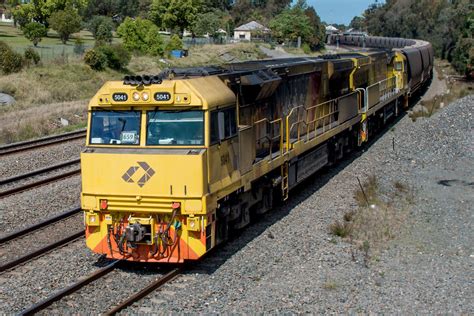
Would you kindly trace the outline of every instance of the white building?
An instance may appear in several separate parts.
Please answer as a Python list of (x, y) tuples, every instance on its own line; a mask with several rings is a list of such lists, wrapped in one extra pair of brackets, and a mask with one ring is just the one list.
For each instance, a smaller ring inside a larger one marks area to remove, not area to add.
[(270, 33), (270, 29), (269, 29), (255, 21), (252, 21), (248, 23), (240, 26), (235, 29), (234, 30), (234, 40), (241, 41), (243, 40), (250, 41), (254, 38), (258, 38), (260, 39), (266, 36), (266, 35)]

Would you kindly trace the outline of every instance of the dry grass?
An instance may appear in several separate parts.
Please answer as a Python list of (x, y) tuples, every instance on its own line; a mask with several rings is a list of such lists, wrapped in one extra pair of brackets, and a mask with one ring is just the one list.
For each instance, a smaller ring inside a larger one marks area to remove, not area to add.
[(453, 76), (457, 76), (456, 72), (448, 62), (443, 60), (435, 60), (435, 65), (439, 80), (446, 80), (448, 90), (446, 94), (436, 96), (430, 100), (424, 100), (420, 102), (421, 106), (421, 109), (411, 112), (409, 116), (414, 122), (419, 118), (429, 118), (440, 109), (457, 100), (466, 96), (474, 93), (474, 82), (469, 82), (456, 80)]
[(91, 98), (97, 91), (107, 80), (118, 79), (122, 77), (120, 73), (110, 70), (99, 72), (94, 71), (78, 60), (56, 60), (40, 66), (26, 69), (18, 73), (0, 77), (0, 91), (11, 95), (15, 98), (17, 103), (13, 106), (9, 107), (5, 107), (1, 109), (2, 113), (38, 105), (69, 101), (82, 100)]
[(393, 189), (388, 193), (384, 193), (375, 176), (370, 176), (362, 185), (363, 191), (360, 187), (355, 191), (354, 196), (358, 204), (357, 210), (351, 210), (343, 215), (344, 221), (336, 221), (328, 227), (332, 234), (344, 238), (354, 246), (351, 249), (353, 258), (355, 261), (357, 256), (362, 256), (364, 264), (368, 266), (370, 257), (386, 247), (389, 241), (398, 236), (402, 229), (409, 213), (408, 206), (413, 204), (414, 198), (414, 193), (412, 189), (400, 181), (393, 182)]
[[(16, 103), (11, 106), (4, 106), (0, 108), (0, 143), (7, 143), (29, 139), (69, 130), (74, 127), (84, 127), (86, 120), (86, 103), (106, 81), (121, 78), (123, 74), (110, 70), (99, 72), (94, 71), (79, 60), (69, 60), (65, 58), (59, 58), (42, 64), (42, 65), (25, 69), (18, 73), (0, 77), (0, 92), (6, 93), (15, 97)], [(67, 127), (63, 127), (59, 122), (60, 118), (68, 119), (71, 124)]]
[[(9, 143), (48, 135), (73, 130), (78, 128), (85, 127), (87, 116), (87, 101), (74, 101), (69, 102), (50, 104), (34, 107), (29, 107), (23, 110), (11, 111), (0, 116), (0, 143)], [(65, 127), (60, 124), (60, 118), (68, 119), (70, 125)]]

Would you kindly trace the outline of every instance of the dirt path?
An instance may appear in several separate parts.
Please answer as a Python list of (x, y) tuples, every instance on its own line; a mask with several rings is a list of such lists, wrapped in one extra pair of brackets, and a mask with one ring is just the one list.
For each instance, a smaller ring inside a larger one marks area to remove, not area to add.
[(422, 99), (422, 100), (427, 101), (432, 100), (435, 96), (440, 95), (446, 94), (448, 91), (446, 80), (441, 80), (439, 79), (437, 70), (434, 67), (433, 72), (433, 77), (432, 82), (429, 88), (424, 95)]

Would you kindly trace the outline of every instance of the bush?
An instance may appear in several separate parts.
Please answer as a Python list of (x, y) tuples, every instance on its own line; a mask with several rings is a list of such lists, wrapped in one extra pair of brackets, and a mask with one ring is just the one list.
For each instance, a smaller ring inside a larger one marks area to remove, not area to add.
[(171, 52), (173, 50), (179, 50), (183, 49), (183, 45), (182, 41), (177, 34), (176, 34), (172, 36), (170, 40), (167, 44), (166, 46), (166, 50), (167, 52)]
[(307, 43), (303, 43), (301, 47), (303, 51), (305, 54), (309, 54), (311, 53), (311, 49), (309, 45)]
[(48, 20), (52, 29), (54, 29), (59, 35), (64, 45), (68, 41), (71, 34), (75, 33), (80, 31), (81, 27), (81, 18), (77, 11), (73, 9), (65, 9), (67, 10), (62, 10), (54, 12)]
[(36, 22), (32, 22), (27, 24), (22, 28), (23, 35), (35, 45), (33, 46), (37, 46), (38, 44), (42, 39), (42, 38), (47, 36), (47, 31), (46, 27), (42, 24)]
[(87, 52), (86, 53), (84, 57), (84, 62), (92, 68), (92, 69), (100, 71), (105, 69), (107, 65), (107, 56), (102, 52), (96, 49), (92, 49)]
[(4, 74), (8, 74), (18, 72), (23, 68), (24, 63), (22, 55), (14, 51), (4, 42), (0, 41), (0, 69)]
[(38, 65), (41, 59), (39, 54), (32, 48), (27, 48), (24, 53), (24, 56), (25, 60), (27, 63), (28, 64), (35, 63), (33, 64)]
[(123, 69), (127, 66), (131, 59), (131, 55), (128, 50), (126, 50), (122, 45), (119, 44), (115, 45), (105, 45), (99, 46), (87, 52), (84, 58), (85, 63), (93, 69), (98, 70), (103, 70), (107, 67), (117, 70)]
[(111, 43), (113, 35), (112, 34), (112, 28), (108, 28), (110, 27), (104, 24), (101, 24), (98, 28), (97, 32), (95, 37), (97, 42), (104, 43)]
[(131, 54), (121, 45), (103, 45), (94, 49), (103, 54), (107, 57), (107, 66), (113, 69), (118, 70), (124, 69), (129, 63), (131, 58)]
[(143, 54), (149, 54), (155, 56), (159, 56), (163, 55), (164, 49), (164, 44), (159, 32), (158, 27), (152, 22), (148, 20), (139, 18), (133, 19), (127, 17), (123, 23), (118, 27), (117, 34), (123, 39), (123, 43), (126, 49), (133, 52), (139, 52)]

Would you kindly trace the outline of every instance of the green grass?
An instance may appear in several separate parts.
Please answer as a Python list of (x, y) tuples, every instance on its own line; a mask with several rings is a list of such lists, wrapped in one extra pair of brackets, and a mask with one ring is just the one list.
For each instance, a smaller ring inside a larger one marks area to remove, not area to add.
[[(74, 55), (74, 43), (76, 38), (80, 37), (82, 40), (86, 49), (94, 46), (95, 41), (92, 35), (89, 31), (83, 30), (81, 32), (73, 34), (70, 39), (66, 44), (62, 43), (57, 33), (53, 30), (48, 30), (48, 37), (43, 38), (36, 48), (29, 40), (24, 37), (20, 29), (14, 27), (10, 24), (0, 23), (0, 41), (4, 41), (6, 43), (19, 53), (23, 53), (25, 49), (30, 47), (35, 48), (42, 60), (51, 60), (63, 55), (69, 56)], [(121, 40), (114, 37), (113, 42), (118, 44)]]

